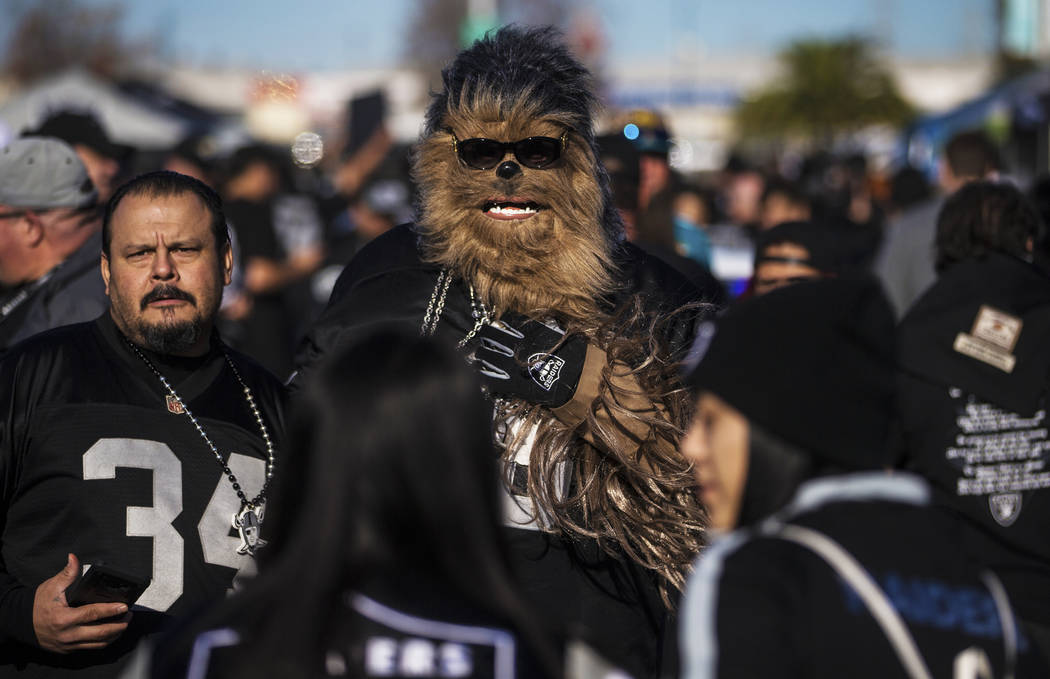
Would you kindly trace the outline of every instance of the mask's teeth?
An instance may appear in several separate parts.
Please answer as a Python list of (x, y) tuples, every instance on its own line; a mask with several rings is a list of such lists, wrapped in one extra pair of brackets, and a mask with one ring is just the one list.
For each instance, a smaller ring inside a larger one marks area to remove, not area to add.
[(515, 205), (499, 205), (498, 204), (487, 207), (486, 212), (499, 215), (511, 215), (534, 214), (539, 211), (530, 205), (519, 206)]

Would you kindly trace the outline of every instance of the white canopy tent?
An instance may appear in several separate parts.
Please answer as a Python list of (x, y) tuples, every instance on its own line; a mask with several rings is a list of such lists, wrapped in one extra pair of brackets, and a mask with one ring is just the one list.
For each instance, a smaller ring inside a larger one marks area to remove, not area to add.
[(62, 110), (91, 112), (97, 117), (109, 136), (113, 141), (143, 149), (157, 149), (171, 147), (180, 141), (187, 131), (185, 122), (177, 117), (152, 109), (112, 85), (81, 70), (71, 70), (14, 93), (0, 105), (0, 127), (6, 127), (12, 137), (37, 126), (52, 113)]

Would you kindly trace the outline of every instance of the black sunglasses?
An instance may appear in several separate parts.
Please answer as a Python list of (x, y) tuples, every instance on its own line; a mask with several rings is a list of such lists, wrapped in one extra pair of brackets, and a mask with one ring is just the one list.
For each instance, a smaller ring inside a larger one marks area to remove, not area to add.
[(482, 138), (475, 138), (459, 141), (452, 132), (453, 148), (463, 163), (472, 168), (482, 170), (492, 169), (500, 163), (508, 151), (512, 151), (518, 162), (523, 166), (534, 169), (546, 168), (559, 159), (568, 141), (568, 130), (559, 138), (536, 136), (513, 142), (504, 142)]

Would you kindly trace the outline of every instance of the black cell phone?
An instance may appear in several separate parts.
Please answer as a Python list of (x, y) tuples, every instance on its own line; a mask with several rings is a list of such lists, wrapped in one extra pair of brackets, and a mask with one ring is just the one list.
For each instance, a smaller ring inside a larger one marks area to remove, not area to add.
[(347, 104), (348, 117), (347, 138), (347, 144), (343, 155), (344, 159), (354, 154), (365, 145), (376, 131), (380, 128), (385, 117), (386, 109), (385, 96), (382, 91), (375, 91), (355, 98)]
[(131, 606), (141, 595), (150, 584), (150, 580), (120, 570), (102, 562), (98, 562), (87, 567), (76, 581), (65, 590), (67, 604), (74, 607), (88, 604), (121, 602)]

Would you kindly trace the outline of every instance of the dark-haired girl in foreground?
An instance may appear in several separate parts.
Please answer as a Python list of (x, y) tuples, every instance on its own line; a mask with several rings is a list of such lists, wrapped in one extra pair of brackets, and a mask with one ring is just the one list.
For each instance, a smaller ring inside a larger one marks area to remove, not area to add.
[(182, 635), (152, 651), (150, 677), (300, 677), (313, 676), (562, 677), (562, 650), (536, 623), (517, 594), (505, 562), (498, 529), (497, 458), (490, 443), (490, 414), (473, 375), (458, 357), (428, 340), (385, 332), (338, 354), (304, 389), (290, 428), (278, 496), (274, 501), (260, 577)]

